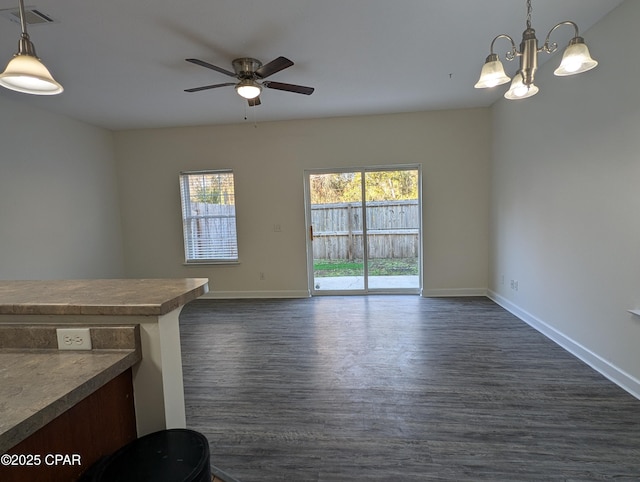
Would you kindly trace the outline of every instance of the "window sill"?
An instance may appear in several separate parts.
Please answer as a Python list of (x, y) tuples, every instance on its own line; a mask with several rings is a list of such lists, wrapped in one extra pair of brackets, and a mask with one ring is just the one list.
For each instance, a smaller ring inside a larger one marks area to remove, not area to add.
[(237, 260), (219, 260), (221, 261), (213, 260), (205, 260), (201, 261), (196, 261), (184, 262), (182, 266), (201, 266), (222, 265), (239, 265), (241, 261)]

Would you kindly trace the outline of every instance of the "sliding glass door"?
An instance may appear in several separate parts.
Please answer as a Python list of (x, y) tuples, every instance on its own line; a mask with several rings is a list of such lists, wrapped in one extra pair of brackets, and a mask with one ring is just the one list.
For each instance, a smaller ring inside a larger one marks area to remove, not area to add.
[(313, 294), (358, 293), (376, 292), (419, 293), (421, 285), (421, 223), (420, 172), (418, 167), (394, 168), (373, 168), (357, 170), (308, 172), (306, 177), (308, 234), (308, 249), (310, 280)]
[(308, 242), (308, 251), (311, 257), (312, 287), (314, 292), (326, 291), (365, 291), (364, 239), (363, 235), (364, 225), (362, 194), (362, 172), (348, 172), (328, 172), (308, 175), (309, 197), (307, 212), (310, 220)]

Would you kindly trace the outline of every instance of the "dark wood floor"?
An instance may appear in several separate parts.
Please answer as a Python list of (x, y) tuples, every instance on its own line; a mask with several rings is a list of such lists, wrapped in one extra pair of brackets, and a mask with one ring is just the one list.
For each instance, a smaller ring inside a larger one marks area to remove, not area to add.
[(188, 427), (204, 432), (210, 441), (212, 463), (242, 482), (371, 481), (547, 481), (640, 480), (640, 402), (486, 298), (427, 299), (416, 296), (350, 296), (287, 300), (198, 300), (186, 306), (181, 315), (182, 349)]

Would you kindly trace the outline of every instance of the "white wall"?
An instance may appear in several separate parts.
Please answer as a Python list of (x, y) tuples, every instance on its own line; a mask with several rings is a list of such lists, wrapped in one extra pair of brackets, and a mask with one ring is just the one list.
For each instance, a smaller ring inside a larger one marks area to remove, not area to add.
[(112, 134), (105, 130), (97, 128), (57, 115), (25, 106), (19, 102), (0, 98), (0, 143), (2, 150), (0, 157), (0, 279), (44, 279), (117, 277), (123, 275), (122, 243)]
[[(131, 277), (208, 277), (213, 292), (260, 295), (304, 295), (308, 289), (306, 259), (303, 181), (304, 169), (422, 163), (424, 184), (424, 255), (425, 289), (428, 294), (453, 294), (485, 291), (488, 266), (488, 207), (490, 119), (489, 109), (468, 110), (235, 125), (131, 131), (115, 133), (122, 206), (127, 274)], [(233, 168), (236, 179), (236, 188), (240, 266), (184, 266), (178, 178), (180, 170)], [(273, 224), (281, 225), (282, 233), (273, 232)], [(258, 272), (264, 272), (266, 280), (259, 280)]]
[[(640, 307), (640, 99), (638, 93), (639, 65), (634, 54), (640, 47), (637, 25), (640, 20), (640, 1), (628, 0), (584, 35), (594, 57), (601, 62), (597, 69), (575, 77), (559, 78), (551, 75), (560, 58), (555, 58), (543, 67), (536, 83), (541, 88), (538, 96), (522, 101), (501, 101), (493, 107), (493, 132), (491, 262), (490, 288), (496, 298), (609, 376), (640, 395), (640, 318), (630, 314), (626, 310)], [(518, 291), (511, 290), (511, 279), (518, 281)]]

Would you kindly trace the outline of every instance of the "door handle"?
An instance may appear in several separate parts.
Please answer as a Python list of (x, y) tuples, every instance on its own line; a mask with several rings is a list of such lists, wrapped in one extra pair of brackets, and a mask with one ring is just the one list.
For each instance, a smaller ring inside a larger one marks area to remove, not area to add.
[(314, 238), (313, 235), (313, 226), (309, 226), (309, 233), (310, 239), (312, 242)]

